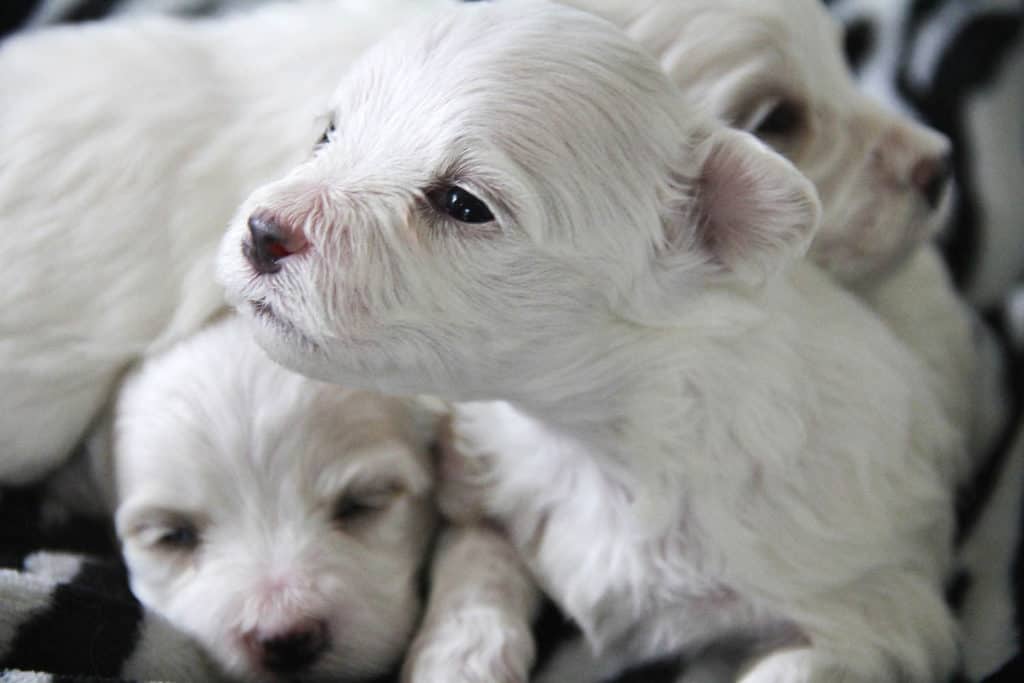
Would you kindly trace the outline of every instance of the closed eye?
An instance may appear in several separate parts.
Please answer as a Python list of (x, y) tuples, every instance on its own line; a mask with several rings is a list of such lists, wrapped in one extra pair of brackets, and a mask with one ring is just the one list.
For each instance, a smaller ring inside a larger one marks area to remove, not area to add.
[(200, 535), (196, 525), (186, 521), (180, 521), (160, 531), (153, 542), (153, 546), (162, 550), (178, 552), (190, 552), (196, 549), (200, 543)]
[(388, 485), (383, 487), (364, 491), (352, 491), (342, 494), (335, 503), (332, 512), (332, 517), (335, 522), (346, 529), (366, 523), (385, 511), (390, 507), (400, 493), (400, 487)]

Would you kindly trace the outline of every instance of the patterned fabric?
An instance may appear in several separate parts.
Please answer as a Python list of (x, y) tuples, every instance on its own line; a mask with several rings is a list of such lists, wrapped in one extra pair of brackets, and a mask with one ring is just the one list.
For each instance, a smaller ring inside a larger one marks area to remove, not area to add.
[(24, 672), (48, 672), (56, 680), (97, 680), (132, 679), (188, 681), (213, 681), (212, 668), (194, 643), (158, 616), (145, 610), (132, 596), (109, 523), (77, 509), (67, 491), (53, 484), (15, 489), (0, 489), (0, 670), (7, 670), (0, 682), (51, 680)]
[[(1008, 415), (1017, 413), (1017, 396), (1024, 384), (1010, 348), (1024, 349), (1024, 239), (1024, 10), (1019, 0), (825, 0), (845, 25), (847, 54), (865, 87), (895, 106), (948, 134), (954, 144), (954, 168), (958, 190), (954, 222), (943, 240), (944, 253), (965, 295), (1005, 333), (1003, 348), (993, 347), (992, 365), (1005, 379)], [(0, 490), (0, 683), (73, 682), (127, 680), (214, 681), (213, 670), (197, 645), (134, 601), (107, 520), (87, 514), (63, 480), (25, 488)], [(1024, 564), (1020, 531), (1024, 526), (1024, 437), (1013, 420), (961, 496), (960, 572), (950, 584), (950, 597), (965, 627), (964, 668), (968, 680), (1002, 683), (1024, 680), (1024, 659), (1020, 655), (1024, 625)], [(161, 11), (203, 16), (258, 4), (261, 0), (5, 0), (0, 3), (0, 36), (53, 23), (93, 20), (126, 13)], [(538, 625), (539, 653), (542, 661), (574, 631), (557, 613), (548, 611)], [(680, 661), (657, 662), (622, 676), (619, 682), (668, 683), (679, 675)]]
[(1024, 13), (1018, 0), (917, 0), (913, 2), (890, 2), (886, 0), (833, 0), (831, 7), (848, 27), (846, 44), (849, 60), (867, 89), (897, 107), (915, 115), (946, 134), (953, 141), (953, 162), (958, 192), (953, 226), (945, 241), (945, 253), (957, 281), (975, 302), (987, 307), (997, 304), (1024, 273), (1024, 251), (1019, 248), (1024, 228), (1024, 198), (1019, 191), (1024, 175), (1024, 125), (1020, 113), (1024, 100)]

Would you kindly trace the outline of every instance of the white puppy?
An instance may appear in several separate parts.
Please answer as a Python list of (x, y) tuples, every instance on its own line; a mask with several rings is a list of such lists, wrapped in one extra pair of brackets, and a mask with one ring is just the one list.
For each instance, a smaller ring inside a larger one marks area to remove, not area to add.
[[(266, 9), (251, 16), (193, 24), (158, 18), (44, 32), (7, 41), (0, 53), (0, 85), (11, 101), (0, 115), (0, 141), (6, 151), (0, 172), (0, 228), (13, 235), (12, 283), (0, 297), (0, 381), (16, 389), (0, 399), (0, 481), (17, 482), (36, 477), (65, 455), (109, 394), (117, 373), (138, 355), (186, 335), (220, 306), (219, 292), (209, 284), (211, 246), (234, 205), (254, 186), (300, 161), (318, 135), (313, 126), (323, 95), (357, 54), (400, 19), (448, 3), (390, 0), (372, 5), (341, 0)], [(792, 2), (739, 0), (688, 3), (571, 0), (626, 24), (641, 43), (655, 50), (688, 99), (730, 123), (757, 131), (818, 184), (828, 221), (812, 252), (825, 266), (853, 284), (873, 282), (930, 232), (944, 196), (944, 140), (916, 125), (884, 112), (857, 91), (842, 67), (829, 18), (812, 0), (794, 13)], [(891, 313), (899, 330), (934, 330), (937, 323), (914, 314), (934, 306), (900, 306)], [(939, 373), (971, 376), (962, 355), (940, 347)], [(916, 281), (897, 290), (943, 291), (947, 284)], [(238, 141), (254, 139), (262, 144), (240, 155)], [(965, 403), (959, 383), (947, 393)]]
[(857, 87), (845, 63), (841, 47), (841, 28), (817, 0), (565, 0), (615, 21), (657, 58), (672, 80), (681, 85), (687, 101), (735, 127), (750, 130), (794, 163), (815, 184), (823, 205), (823, 224), (810, 250), (814, 260), (848, 284), (862, 284), (885, 273), (939, 229), (949, 202), (949, 142), (944, 136), (884, 107)]
[(142, 602), (194, 637), (230, 676), (243, 681), (312, 680), (365, 680), (395, 667), (410, 638), (420, 610), (419, 577), (436, 519), (432, 501), (433, 467), (427, 447), (435, 432), (432, 414), (408, 402), (315, 382), (269, 362), (240, 321), (233, 318), (218, 323), (147, 362), (126, 381), (115, 408), (111, 449), (99, 449), (96, 463), (114, 492), (117, 531), (129, 570), (132, 590)]
[(654, 61), (606, 23), (564, 7), (494, 3), (461, 8), (417, 32), (404, 32), (379, 46), (351, 72), (333, 104), (336, 125), (314, 158), (250, 196), (224, 241), (219, 271), (231, 298), (253, 322), (259, 342), (280, 362), (316, 377), (404, 393), (432, 392), (464, 403), (455, 414), (458, 450), (484, 460), (487, 512), (502, 524), (542, 585), (581, 626), (609, 664), (697, 648), (735, 634), (791, 647), (760, 659), (745, 681), (935, 681), (950, 671), (956, 656), (955, 629), (940, 591), (949, 553), (952, 475), (961, 460), (960, 445), (915, 358), (873, 316), (800, 257), (813, 237), (820, 211), (812, 185), (778, 154), (690, 109)]
[[(10, 104), (0, 112), (0, 230), (12, 235), (11, 285), (0, 294), (0, 382), (15, 389), (0, 396), (0, 481), (19, 482), (39, 476), (67, 453), (109, 394), (119, 371), (135, 358), (190, 333), (220, 306), (219, 291), (209, 284), (211, 246), (234, 205), (256, 185), (300, 161), (321, 131), (314, 124), (321, 100), (353, 58), (401, 18), (447, 4), (447, 0), (391, 0), (372, 4), (340, 0), (266, 9), (253, 15), (195, 24), (156, 18), (48, 31), (8, 40), (0, 51), (0, 85)], [(840, 64), (829, 21), (813, 2), (792, 14), (792, 2), (739, 0), (718, 3), (628, 2), (621, 0), (571, 0), (630, 26), (633, 36), (656, 51), (689, 100), (731, 123), (757, 131), (820, 185), (829, 229), (812, 249), (824, 265), (856, 285), (876, 278), (864, 276), (890, 267), (931, 230), (930, 203), (942, 193), (942, 140), (877, 108), (856, 91)], [(936, 306), (880, 306), (898, 330), (935, 330), (936, 322), (916, 314)], [(958, 377), (972, 374), (961, 354), (939, 347), (938, 371), (952, 377), (947, 394), (965, 404)], [(895, 291), (945, 292), (947, 284), (915, 281)], [(239, 154), (240, 140), (261, 140)]]
[(977, 381), (979, 373), (974, 337), (979, 326), (956, 292), (931, 237), (942, 227), (950, 208), (949, 143), (943, 136), (898, 112), (887, 110), (858, 87), (844, 62), (840, 27), (818, 0), (562, 0), (615, 21), (656, 58), (690, 104), (731, 125), (749, 131), (790, 160), (816, 186), (823, 208), (823, 223), (810, 248), (810, 257), (859, 294), (931, 368), (934, 387), (953, 420), (972, 438), (973, 452), (985, 452), (1000, 425), (983, 425), (976, 406), (987, 399)]
[(7, 286), (0, 288), (0, 471), (0, 482), (21, 482), (38, 476), (66, 456), (110, 394), (118, 375), (133, 359), (190, 334), (224, 304), (212, 277), (216, 245), (235, 207), (252, 189), (306, 158), (322, 131), (323, 100), (352, 59), (399, 18), (425, 11), (442, 0), (385, 0), (368, 5), (358, 0), (338, 0), (328, 3), (274, 7), (230, 19), (195, 22), (155, 18), (46, 30), (8, 39), (0, 47), (0, 150), (0, 233), (7, 243)]

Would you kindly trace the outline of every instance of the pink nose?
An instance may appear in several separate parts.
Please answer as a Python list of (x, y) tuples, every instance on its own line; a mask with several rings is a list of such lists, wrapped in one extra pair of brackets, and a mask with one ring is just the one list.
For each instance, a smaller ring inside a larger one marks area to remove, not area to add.
[(249, 217), (248, 222), (250, 233), (250, 240), (243, 244), (243, 254), (257, 272), (265, 274), (278, 272), (281, 267), (279, 262), (284, 258), (302, 251), (309, 245), (301, 231), (285, 223), (272, 213), (265, 210), (258, 210)]
[(941, 200), (950, 177), (951, 171), (950, 159), (947, 155), (931, 157), (926, 157), (919, 160), (911, 167), (910, 181), (917, 189), (931, 208), (937, 208)]
[(329, 642), (327, 624), (321, 620), (309, 620), (293, 625), (285, 631), (273, 633), (262, 633), (257, 630), (246, 633), (243, 637), (251, 656), (264, 668), (272, 673), (289, 674), (301, 672), (311, 667), (326, 650)]

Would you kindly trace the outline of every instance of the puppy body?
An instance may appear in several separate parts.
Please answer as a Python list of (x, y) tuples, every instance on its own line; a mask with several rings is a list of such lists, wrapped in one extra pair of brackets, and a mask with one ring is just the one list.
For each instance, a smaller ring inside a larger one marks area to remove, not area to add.
[(132, 589), (141, 601), (196, 639), (228, 675), (245, 681), (306, 680), (364, 680), (392, 668), (409, 640), (420, 609), (418, 574), (428, 548), (435, 517), (431, 496), (434, 470), (427, 451), (434, 432), (432, 414), (412, 403), (319, 383), (284, 370), (266, 358), (237, 318), (220, 322), (147, 362), (128, 378), (116, 404), (110, 449), (97, 447), (94, 464), (112, 490), (117, 530), (129, 569)]
[[(312, 160), (249, 198), (222, 246), (220, 272), (232, 301), (253, 321), (258, 340), (276, 360), (313, 376), (404, 393), (432, 392), (457, 401), (454, 450), (466, 454), (465, 474), (486, 514), (502, 523), (543, 587), (580, 623), (593, 646), (621, 663), (701, 648), (724, 637), (741, 636), (776, 645), (746, 675), (746, 681), (938, 680), (953, 668), (956, 632), (940, 592), (950, 540), (950, 487), (963, 457), (958, 435), (930, 390), (922, 364), (861, 304), (800, 258), (813, 237), (820, 211), (812, 186), (785, 161), (745, 134), (727, 130), (687, 106), (656, 65), (605, 23), (562, 7), (494, 4), (462, 8), (421, 33), (405, 33), (374, 49), (347, 79), (334, 104), (341, 126)], [(305, 249), (277, 260), (278, 272), (262, 273), (241, 255), (248, 215), (274, 215), (281, 230), (304, 235)]]
[(564, 0), (569, 4), (605, 17), (620, 26), (656, 58), (690, 104), (742, 130), (748, 130), (785, 156), (815, 184), (823, 207), (823, 222), (809, 250), (809, 257), (860, 296), (931, 369), (931, 387), (938, 392), (951, 418), (971, 440), (971, 453), (984, 453), (1000, 427), (985, 424), (976, 407), (987, 401), (976, 379), (980, 371), (975, 336), (981, 326), (957, 293), (932, 239), (949, 215), (951, 192), (947, 182), (949, 143), (942, 135), (910, 119), (905, 113), (887, 110), (858, 86), (843, 61), (840, 28), (818, 0), (699, 0), (682, 3), (672, 0)]
[(7, 263), (9, 282), (0, 293), (0, 422), (0, 482), (21, 482), (38, 476), (66, 455), (109, 396), (118, 374), (132, 359), (191, 333), (224, 304), (212, 277), (216, 245), (233, 209), (253, 188), (304, 159), (323, 132), (322, 101), (351, 60), (400, 15), (414, 15), (431, 4), (401, 0), (375, 3), (371, 12), (364, 3), (345, 1), (267, 8), (249, 15), (207, 22), (152, 18), (35, 32), (7, 40), (0, 48), (0, 88), (5, 94), (0, 119), (0, 232), (9, 244)]
[[(689, 348), (694, 355), (663, 362), (673, 373), (636, 414), (616, 415), (622, 441), (603, 431), (552, 429), (553, 406), (545, 403), (533, 409), (501, 403), (459, 404), (454, 419), (457, 452), (488, 464), (460, 484), (449, 481), (446, 496), (477, 499), (484, 515), (500, 520), (544, 588), (577, 620), (598, 657), (584, 680), (604, 680), (622, 667), (667, 655), (667, 641), (692, 653), (730, 638), (793, 649), (812, 643), (823, 670), (797, 666), (787, 675), (751, 672), (747, 680), (830, 680), (842, 674), (854, 680), (941, 680), (957, 649), (941, 594), (948, 549), (951, 480), (937, 474), (933, 452), (950, 464), (957, 460), (948, 445), (949, 426), (911, 358), (857, 358), (879, 347), (858, 338), (859, 349), (840, 359), (831, 349), (838, 332), (827, 322), (820, 337), (810, 338), (789, 320), (782, 336), (748, 329)], [(786, 305), (813, 312), (817, 319), (853, 302), (837, 301), (819, 273), (798, 273), (798, 293)], [(853, 365), (915, 378), (912, 388), (872, 383), (873, 391), (855, 402), (841, 376)], [(819, 364), (826, 367), (823, 387), (809, 388), (806, 382), (774, 381)], [(910, 461), (895, 462), (887, 440), (913, 432)], [(889, 411), (893, 405), (932, 404), (897, 416)], [(869, 315), (852, 316), (844, 309), (844, 325), (868, 324)], [(652, 397), (673, 395), (666, 385), (689, 385), (670, 402)], [(568, 680), (556, 666), (543, 681)], [(916, 605), (892, 605), (897, 593)], [(819, 433), (813, 424), (845, 425)], [(665, 348), (650, 351), (664, 360), (672, 354)], [(718, 374), (731, 365), (727, 388)], [(648, 376), (634, 379), (651, 387), (658, 381)]]

